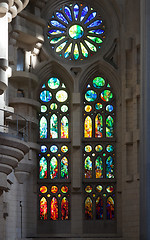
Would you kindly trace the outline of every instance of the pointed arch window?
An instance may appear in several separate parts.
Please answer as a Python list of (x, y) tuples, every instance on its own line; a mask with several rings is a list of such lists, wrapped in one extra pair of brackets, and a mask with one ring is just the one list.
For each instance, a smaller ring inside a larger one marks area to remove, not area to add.
[[(41, 146), (41, 150), (39, 156), (39, 173), (38, 180), (40, 185), (39, 190), (39, 218), (44, 221), (49, 220), (55, 221), (60, 220), (69, 220), (69, 208), (70, 204), (69, 196), (70, 168), (70, 109), (69, 98), (70, 100), (69, 92), (65, 84), (61, 80), (56, 77), (51, 77), (45, 82), (41, 86), (39, 96), (39, 100), (41, 104), (41, 110), (39, 116), (39, 142)], [(46, 214), (42, 216), (42, 208), (46, 209)]]
[(115, 188), (116, 184), (115, 179), (115, 97), (111, 85), (108, 80), (101, 76), (96, 76), (88, 82), (83, 92), (83, 137), (82, 141), (83, 145), (83, 174), (84, 196), (84, 219), (89, 221), (90, 220), (94, 221), (113, 220), (115, 219)]

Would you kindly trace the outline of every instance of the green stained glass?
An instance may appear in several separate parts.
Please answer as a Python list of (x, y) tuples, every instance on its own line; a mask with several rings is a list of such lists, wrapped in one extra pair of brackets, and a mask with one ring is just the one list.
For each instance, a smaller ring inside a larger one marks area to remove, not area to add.
[(97, 145), (95, 148), (96, 152), (101, 152), (103, 149), (104, 148), (100, 145)]
[(90, 102), (91, 102), (95, 101), (97, 97), (97, 93), (96, 92), (92, 90), (88, 90), (85, 94), (85, 99)]
[(74, 25), (69, 28), (69, 33), (70, 37), (74, 39), (78, 39), (82, 37), (84, 33), (84, 32), (83, 28), (79, 25)]
[(79, 52), (77, 44), (75, 44), (74, 51), (74, 57), (76, 61), (79, 57)]
[(96, 103), (95, 106), (96, 109), (98, 110), (102, 109), (103, 105), (100, 103)]
[(85, 192), (90, 193), (92, 192), (92, 187), (89, 185), (85, 187)]
[(114, 169), (113, 158), (110, 156), (109, 156), (106, 161), (106, 178), (114, 178)]
[(50, 138), (58, 138), (58, 119), (56, 115), (54, 114), (53, 114), (50, 119)]
[(63, 112), (67, 112), (68, 110), (68, 106), (66, 105), (62, 105), (61, 108), (62, 113)]
[(104, 33), (104, 30), (98, 29), (94, 30), (90, 30), (89, 33), (90, 33), (99, 34), (97, 35)]
[(88, 57), (88, 51), (87, 50), (81, 42), (80, 44), (82, 53), (84, 57)]
[(97, 37), (87, 36), (87, 37), (96, 43), (100, 44), (101, 42), (102, 44), (102, 40), (101, 39)]
[(64, 42), (61, 44), (56, 48), (56, 52), (58, 52), (62, 51), (65, 46), (67, 42), (66, 40), (65, 42)]
[(85, 41), (85, 42), (91, 51), (96, 52), (97, 52), (97, 50), (95, 46), (86, 40)]
[(50, 42), (51, 44), (55, 44), (59, 42), (65, 38), (65, 36), (60, 36), (62, 37), (53, 38)]
[(101, 115), (99, 114), (97, 114), (95, 118), (95, 137), (97, 138), (101, 138), (103, 135), (103, 119)]
[(93, 206), (92, 201), (90, 197), (87, 197), (85, 201), (85, 219), (88, 220), (93, 219)]
[(86, 157), (84, 165), (85, 171), (85, 178), (92, 178), (92, 162), (90, 157), (88, 155), (87, 158)]
[(52, 157), (52, 159), (50, 161), (50, 179), (53, 179), (58, 178), (58, 162), (56, 158), (57, 157)]
[(67, 92), (63, 90), (61, 90), (56, 93), (56, 97), (57, 101), (61, 102), (65, 102), (67, 100), (68, 96)]
[(90, 145), (86, 145), (85, 148), (85, 152), (91, 152), (92, 150), (92, 146)]
[(101, 192), (103, 189), (104, 188), (100, 185), (99, 184), (96, 188), (97, 193), (98, 192)]
[(112, 117), (110, 116), (108, 116), (106, 120), (106, 137), (113, 137), (114, 135), (114, 121)]
[(58, 147), (56, 145), (52, 145), (50, 148), (50, 150), (52, 153), (56, 153), (58, 151)]
[(46, 112), (47, 110), (47, 106), (43, 105), (41, 105), (41, 112)]
[(68, 161), (66, 157), (62, 157), (64, 158), (61, 160), (61, 178), (66, 179), (68, 179)]
[(43, 116), (40, 120), (40, 138), (43, 139), (47, 138), (47, 119)]
[(114, 147), (111, 145), (107, 145), (106, 149), (108, 153), (109, 152), (113, 152), (114, 151)]
[(93, 86), (96, 88), (100, 88), (104, 86), (105, 84), (105, 80), (101, 77), (98, 77), (94, 78), (93, 82)]
[(107, 84), (107, 87), (110, 88), (110, 84)]
[(52, 77), (52, 79), (51, 77), (48, 81), (48, 85), (51, 89), (55, 89), (59, 87), (60, 83), (59, 79), (57, 78)]
[(44, 91), (40, 93), (40, 99), (44, 102), (49, 102), (52, 98), (52, 94), (48, 91), (44, 90)]
[(69, 56), (71, 52), (72, 47), (72, 43), (70, 43), (70, 44), (66, 50), (64, 54), (65, 59), (66, 58), (69, 57)]
[(61, 147), (61, 151), (64, 153), (66, 153), (68, 151), (68, 147), (64, 145)]
[(39, 170), (39, 178), (42, 179), (47, 178), (47, 159), (46, 161), (45, 157), (42, 157), (40, 161), (39, 166), (40, 167)]
[(91, 112), (92, 108), (92, 106), (90, 105), (86, 105), (85, 108), (86, 113), (87, 112)]
[(96, 178), (103, 178), (103, 164), (102, 160), (100, 156), (98, 156), (95, 161), (95, 174)]
[(56, 110), (57, 108), (57, 104), (56, 103), (52, 103), (50, 106), (51, 111), (52, 110)]
[(112, 193), (114, 191), (114, 187), (112, 186), (108, 186), (106, 189), (106, 190), (108, 193)]
[(106, 102), (110, 101), (113, 97), (113, 95), (111, 91), (109, 90), (104, 90), (101, 94), (101, 99)]

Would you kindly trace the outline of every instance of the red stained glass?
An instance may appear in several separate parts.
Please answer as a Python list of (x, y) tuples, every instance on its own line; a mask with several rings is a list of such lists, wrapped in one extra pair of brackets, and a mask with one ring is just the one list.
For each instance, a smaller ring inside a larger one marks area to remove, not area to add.
[(40, 201), (40, 219), (45, 220), (47, 219), (47, 202), (45, 198), (43, 197)]
[(103, 201), (101, 197), (98, 197), (96, 200), (96, 219), (102, 219), (103, 217)]
[(57, 220), (58, 218), (58, 203), (56, 198), (54, 196), (51, 201), (51, 219), (53, 220)]
[(114, 201), (112, 197), (109, 197), (107, 200), (107, 219), (111, 219), (110, 220), (114, 219)]
[(69, 217), (68, 202), (67, 198), (65, 196), (62, 200), (61, 205), (61, 219), (63, 220), (67, 220)]

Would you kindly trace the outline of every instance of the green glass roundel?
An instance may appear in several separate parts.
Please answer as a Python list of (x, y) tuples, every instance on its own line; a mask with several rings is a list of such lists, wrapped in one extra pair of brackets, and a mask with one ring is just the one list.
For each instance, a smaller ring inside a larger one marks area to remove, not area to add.
[(62, 102), (66, 101), (68, 97), (68, 95), (66, 91), (62, 90), (61, 90), (56, 93), (56, 97), (57, 101)]
[(85, 95), (85, 99), (89, 102), (95, 101), (97, 97), (97, 93), (95, 92), (96, 91), (90, 90), (86, 92)]
[(48, 81), (48, 85), (51, 89), (55, 89), (59, 87), (60, 83), (59, 79), (57, 78), (52, 77), (52, 79), (51, 77)]
[(69, 30), (69, 36), (74, 39), (78, 39), (82, 37), (84, 33), (84, 32), (83, 28), (79, 25), (74, 25), (70, 27)]
[(104, 86), (105, 84), (105, 80), (101, 77), (98, 77), (94, 78), (93, 82), (93, 86), (96, 88), (100, 88)]
[(101, 99), (106, 102), (110, 101), (113, 97), (113, 95), (111, 91), (109, 90), (104, 90), (101, 94)]
[(68, 110), (68, 106), (66, 105), (62, 105), (61, 108), (62, 113), (63, 112), (67, 112)]
[(96, 105), (95, 103), (95, 108), (98, 110), (102, 109), (103, 105), (101, 103), (97, 103)]

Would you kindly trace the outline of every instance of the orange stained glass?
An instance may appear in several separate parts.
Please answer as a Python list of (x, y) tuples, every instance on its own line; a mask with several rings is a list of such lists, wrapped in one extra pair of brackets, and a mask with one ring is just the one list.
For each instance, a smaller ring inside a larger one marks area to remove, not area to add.
[(40, 201), (40, 219), (45, 220), (47, 219), (47, 202), (45, 197), (43, 197)]
[(64, 193), (67, 193), (68, 191), (68, 187), (66, 186), (62, 186), (61, 190), (63, 194)]
[(57, 193), (58, 191), (58, 187), (56, 186), (52, 186), (51, 189), (52, 194), (53, 193)]
[(92, 119), (88, 116), (87, 116), (84, 123), (84, 137), (87, 138), (91, 138), (92, 136)]
[(61, 120), (61, 138), (68, 138), (68, 134), (69, 130), (68, 125), (68, 120), (66, 116), (64, 116)]
[(103, 134), (103, 120), (101, 115), (99, 114), (97, 114), (95, 118), (95, 137), (97, 138), (101, 138)]
[(47, 187), (45, 186), (41, 186), (40, 191), (42, 193), (46, 193), (47, 191)]
[(92, 201), (90, 197), (87, 197), (85, 201), (85, 219), (88, 220), (93, 219), (93, 215), (92, 210), (93, 212), (93, 206)]
[(65, 196), (62, 200), (61, 205), (61, 218), (62, 220), (66, 220), (70, 217), (69, 216), (68, 201), (66, 197)]
[(51, 201), (51, 219), (53, 220), (57, 220), (58, 218), (58, 202), (56, 198), (54, 196)]

